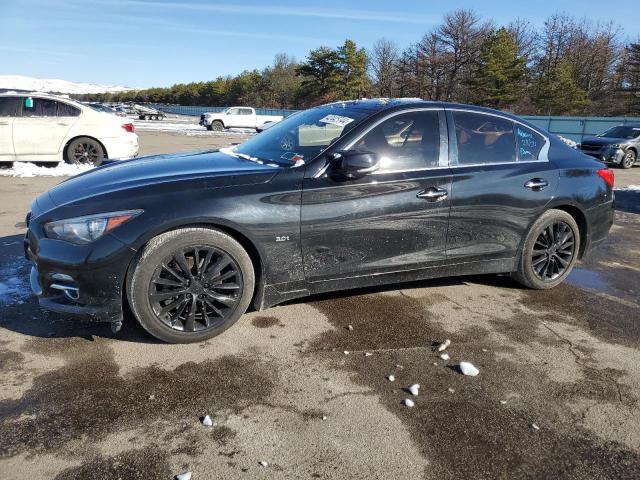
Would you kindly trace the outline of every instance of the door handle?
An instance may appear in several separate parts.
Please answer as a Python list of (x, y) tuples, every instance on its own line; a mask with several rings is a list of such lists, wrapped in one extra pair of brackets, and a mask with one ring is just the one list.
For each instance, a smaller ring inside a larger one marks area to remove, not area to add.
[(524, 187), (527, 188), (538, 191), (543, 189), (549, 185), (547, 181), (543, 179), (539, 178), (535, 178), (530, 180), (524, 184)]
[(68, 123), (62, 122), (58, 122), (57, 125), (62, 126), (67, 126), (70, 124)]
[(430, 187), (430, 188), (420, 191), (416, 196), (423, 199), (430, 201), (442, 201), (448, 197), (448, 191), (440, 188), (434, 187)]
[(0, 121), (0, 125), (8, 125), (9, 123), (10, 122)]

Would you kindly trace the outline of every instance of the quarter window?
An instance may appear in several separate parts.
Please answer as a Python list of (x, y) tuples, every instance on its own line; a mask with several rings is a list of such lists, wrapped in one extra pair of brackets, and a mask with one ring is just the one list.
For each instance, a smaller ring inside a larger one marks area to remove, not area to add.
[(530, 129), (516, 124), (515, 130), (517, 142), (518, 158), (519, 161), (525, 161), (538, 160), (540, 152), (545, 143), (544, 137)]
[(366, 134), (354, 147), (355, 150), (374, 152), (379, 156), (379, 171), (391, 171), (423, 169), (427, 167), (437, 167), (439, 163), (440, 140), (439, 115), (437, 111), (426, 111), (401, 114), (386, 120)]
[(19, 104), (19, 98), (15, 97), (0, 97), (0, 117), (16, 117), (17, 115)]
[(511, 121), (490, 115), (486, 115), (466, 112), (453, 112), (457, 140), (458, 158), (458, 164), (463, 165), (486, 164), (510, 162), (516, 162), (516, 144), (513, 125)]
[(73, 106), (62, 102), (58, 102), (57, 113), (57, 117), (75, 117), (80, 115), (80, 110)]

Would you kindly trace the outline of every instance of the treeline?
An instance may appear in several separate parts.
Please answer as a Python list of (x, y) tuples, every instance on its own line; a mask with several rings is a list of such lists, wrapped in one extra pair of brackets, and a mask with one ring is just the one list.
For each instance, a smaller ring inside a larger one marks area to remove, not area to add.
[(212, 81), (175, 85), (171, 87), (119, 93), (85, 96), (81, 99), (117, 102), (123, 101), (220, 106), (236, 104), (276, 108), (303, 108), (330, 101), (368, 97), (410, 97), (485, 105), (522, 114), (555, 115), (640, 115), (640, 43), (625, 43), (622, 30), (613, 23), (596, 24), (564, 14), (553, 14), (539, 31), (522, 18), (501, 26), (482, 19), (475, 11), (461, 9), (445, 15), (442, 23), (425, 34), (418, 42), (402, 49), (390, 39), (380, 39), (369, 50), (359, 47), (351, 40), (336, 48), (321, 47), (310, 52), (304, 61), (298, 62), (287, 54), (278, 54), (272, 65), (262, 70), (245, 71), (236, 76), (220, 77)]

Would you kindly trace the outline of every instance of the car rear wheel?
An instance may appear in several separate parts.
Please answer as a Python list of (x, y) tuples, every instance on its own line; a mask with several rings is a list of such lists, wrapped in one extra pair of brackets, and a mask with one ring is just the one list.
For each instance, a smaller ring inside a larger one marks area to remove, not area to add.
[(531, 228), (524, 243), (519, 262), (518, 271), (513, 274), (514, 278), (525, 286), (535, 289), (547, 289), (552, 288), (563, 282), (570, 273), (577, 260), (580, 244), (580, 233), (577, 224), (572, 216), (565, 211), (553, 209), (544, 213), (534, 224)]
[(175, 230), (162, 234), (150, 241), (131, 270), (128, 280), (128, 298), (132, 311), (144, 329), (158, 339), (172, 343), (185, 343), (200, 342), (218, 335), (235, 323), (249, 306), (253, 293), (255, 282), (253, 266), (248, 254), (238, 242), (228, 235), (215, 229), (193, 227)]
[(86, 137), (81, 137), (72, 141), (68, 146), (66, 152), (66, 162), (73, 164), (88, 164), (97, 166), (101, 164), (105, 157), (104, 150), (99, 142), (93, 139)]
[(213, 121), (211, 125), (211, 129), (214, 131), (220, 132), (225, 130), (225, 128), (222, 122), (218, 121)]
[(636, 153), (632, 150), (627, 150), (625, 153), (624, 157), (622, 159), (621, 164), (622, 168), (627, 169), (632, 168), (636, 161)]

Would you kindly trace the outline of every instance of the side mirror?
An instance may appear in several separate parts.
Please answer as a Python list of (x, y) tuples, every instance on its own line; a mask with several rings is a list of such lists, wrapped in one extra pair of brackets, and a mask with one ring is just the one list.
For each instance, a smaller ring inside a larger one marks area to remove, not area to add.
[(338, 174), (348, 179), (354, 179), (359, 178), (369, 173), (375, 172), (379, 167), (379, 160), (376, 154), (372, 152), (351, 150), (349, 151), (340, 151), (332, 153), (330, 157), (330, 161), (334, 166), (333, 172)]

